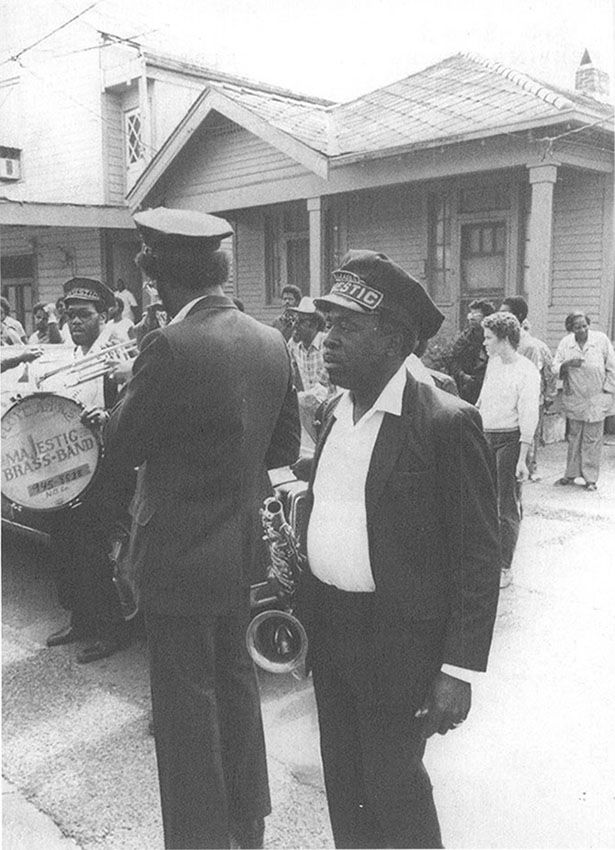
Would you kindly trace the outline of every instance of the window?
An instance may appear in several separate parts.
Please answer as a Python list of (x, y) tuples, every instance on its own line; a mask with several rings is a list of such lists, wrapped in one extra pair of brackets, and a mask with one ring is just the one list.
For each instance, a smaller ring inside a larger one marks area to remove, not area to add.
[(19, 180), (21, 176), (21, 150), (14, 148), (0, 146), (0, 180), (8, 182)]
[(34, 280), (34, 255), (20, 255), (8, 256), (4, 255), (0, 261), (0, 272), (2, 280), (2, 295), (7, 298), (11, 306), (11, 313), (25, 328), (29, 326), (33, 297), (32, 293)]
[(265, 218), (265, 259), (266, 301), (270, 305), (280, 298), (283, 287), (290, 284), (297, 286), (305, 295), (309, 294), (310, 282), (309, 241), (309, 222), (307, 208), (304, 202), (280, 205), (268, 211)]
[(434, 300), (439, 303), (450, 302), (451, 298), (450, 282), (451, 260), (451, 230), (450, 203), (448, 198), (443, 195), (430, 195), (429, 200), (428, 238), (429, 248), (429, 277), (431, 293)]
[(141, 123), (140, 110), (136, 108), (125, 112), (125, 127), (126, 149), (126, 162), (128, 167), (135, 165), (143, 158), (143, 148), (141, 134)]
[(463, 225), (461, 229), (461, 264), (462, 284), (460, 317), (462, 325), (465, 318), (468, 303), (477, 298), (485, 299), (493, 302), (497, 309), (501, 303), (505, 294), (507, 225), (501, 221), (487, 221)]

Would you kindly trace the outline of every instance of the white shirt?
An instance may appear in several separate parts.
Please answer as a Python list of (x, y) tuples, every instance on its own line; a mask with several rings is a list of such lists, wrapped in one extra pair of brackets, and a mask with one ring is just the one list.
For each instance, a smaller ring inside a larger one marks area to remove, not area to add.
[(119, 290), (114, 293), (116, 297), (120, 298), (124, 304), (124, 312), (128, 314), (128, 308), (137, 307), (137, 302), (134, 296), (131, 291), (126, 288), (120, 292)]
[[(313, 485), (314, 500), (307, 533), (307, 548), (310, 570), (320, 581), (349, 592), (374, 592), (375, 584), (369, 558), (365, 485), (373, 451), (385, 413), (401, 416), (407, 373), (405, 363), (389, 381), (372, 407), (354, 425), (353, 420), (353, 403), (349, 391), (344, 391), (333, 415), (335, 420), (322, 450)], [(443, 663), (442, 672), (466, 681), (474, 681), (482, 674)]]
[(485, 431), (512, 431), (518, 428), (520, 432), (520, 442), (532, 444), (538, 421), (541, 378), (538, 370), (534, 364), (524, 356), (516, 354), (512, 362), (505, 363), (500, 356), (495, 355), (489, 358), (482, 389), (476, 405), (480, 410)]
[(170, 320), (169, 324), (177, 323), (185, 318), (189, 313), (193, 307), (195, 305), (200, 301), (210, 296), (204, 295), (206, 296), (201, 295), (192, 300), (183, 306), (174, 317)]
[(335, 421), (324, 445), (314, 481), (314, 503), (308, 528), (307, 540), (308, 556), (312, 573), (321, 581), (350, 592), (370, 592), (376, 590), (369, 558), (365, 496), (365, 485), (373, 450), (385, 413), (401, 416), (403, 394), (406, 382), (406, 369), (404, 364), (389, 381), (370, 410), (365, 413), (357, 423), (353, 423), (353, 403), (349, 391), (344, 392), (334, 412)]
[(432, 375), (417, 355), (412, 353), (406, 358), (405, 365), (408, 372), (417, 380), (435, 387), (436, 385)]
[(589, 329), (587, 342), (581, 347), (572, 333), (564, 337), (558, 346), (554, 362), (554, 369), (559, 376), (562, 362), (576, 357), (583, 361), (581, 366), (570, 368), (565, 375), (562, 399), (564, 412), (570, 419), (592, 422), (602, 421), (610, 409), (615, 391), (615, 355), (612, 344), (604, 333)]

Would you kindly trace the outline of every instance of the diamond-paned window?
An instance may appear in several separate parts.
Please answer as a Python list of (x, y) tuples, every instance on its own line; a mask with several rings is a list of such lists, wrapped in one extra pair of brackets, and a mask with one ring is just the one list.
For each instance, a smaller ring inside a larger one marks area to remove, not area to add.
[(141, 136), (141, 121), (139, 109), (134, 109), (125, 113), (126, 152), (127, 160), (127, 165), (130, 166), (138, 162), (143, 156), (143, 148)]

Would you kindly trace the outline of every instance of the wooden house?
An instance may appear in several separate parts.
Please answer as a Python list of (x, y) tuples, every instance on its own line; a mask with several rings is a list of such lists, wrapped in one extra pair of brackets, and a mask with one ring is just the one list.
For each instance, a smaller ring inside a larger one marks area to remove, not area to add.
[[(147, 50), (137, 43), (96, 29), (81, 16), (36, 45), (43, 33), (39, 18), (48, 22), (49, 0), (29, 0), (26, 14), (16, 0), (3, 4), (0, 29), (8, 58), (0, 63), (0, 266), (2, 294), (8, 297), (16, 316), (31, 330), (31, 306), (38, 301), (54, 301), (62, 294), (62, 284), (72, 276), (92, 276), (114, 286), (120, 277), (140, 300), (142, 280), (133, 261), (140, 245), (124, 196), (201, 92), (210, 86), (231, 84), (273, 99), (289, 95), (285, 90), (240, 79), (200, 65)], [(59, 24), (70, 16), (59, 4), (57, 10)], [(323, 101), (306, 99), (315, 105)]]
[(329, 275), (348, 248), (369, 248), (385, 252), (425, 284), (447, 317), (443, 332), (451, 336), (464, 322), (468, 303), (479, 296), (499, 303), (505, 294), (524, 293), (529, 298), (531, 327), (554, 347), (563, 334), (564, 315), (573, 308), (585, 309), (598, 327), (613, 334), (613, 107), (604, 99), (605, 78), (585, 54), (574, 92), (556, 88), (483, 58), (458, 54), (400, 81), (341, 104), (318, 102), (288, 94), (261, 91), (228, 81), (212, 82), (199, 96), (130, 189), (127, 198), (132, 209), (162, 205), (200, 210), (225, 216), (234, 225), (232, 286), (250, 313), (269, 323), (280, 311), (280, 289), (288, 282), (315, 296), (328, 288)]

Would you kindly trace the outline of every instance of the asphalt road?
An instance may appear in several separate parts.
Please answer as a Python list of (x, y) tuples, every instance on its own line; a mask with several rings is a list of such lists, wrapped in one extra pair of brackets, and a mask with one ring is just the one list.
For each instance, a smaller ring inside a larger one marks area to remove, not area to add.
[[(473, 690), (473, 709), (466, 723), (452, 734), (431, 739), (426, 760), (432, 779), (447, 847), (505, 848), (615, 848), (615, 752), (611, 721), (615, 710), (613, 601), (615, 588), (615, 445), (607, 446), (598, 493), (552, 486), (563, 470), (564, 444), (555, 444), (543, 450), (541, 482), (524, 486), (525, 515), (511, 586), (502, 591), (489, 673)], [(46, 569), (44, 551), (6, 536), (3, 542), (3, 704), (4, 850), (80, 847), (89, 850), (158, 850), (162, 845), (153, 739), (147, 734), (148, 680), (143, 637), (112, 658), (85, 666), (74, 663), (75, 647), (45, 648), (45, 636), (65, 622), (64, 612), (57, 606)], [(332, 847), (318, 755), (317, 728), (311, 682), (262, 674), (261, 685), (274, 810), (267, 822), (266, 847)]]

